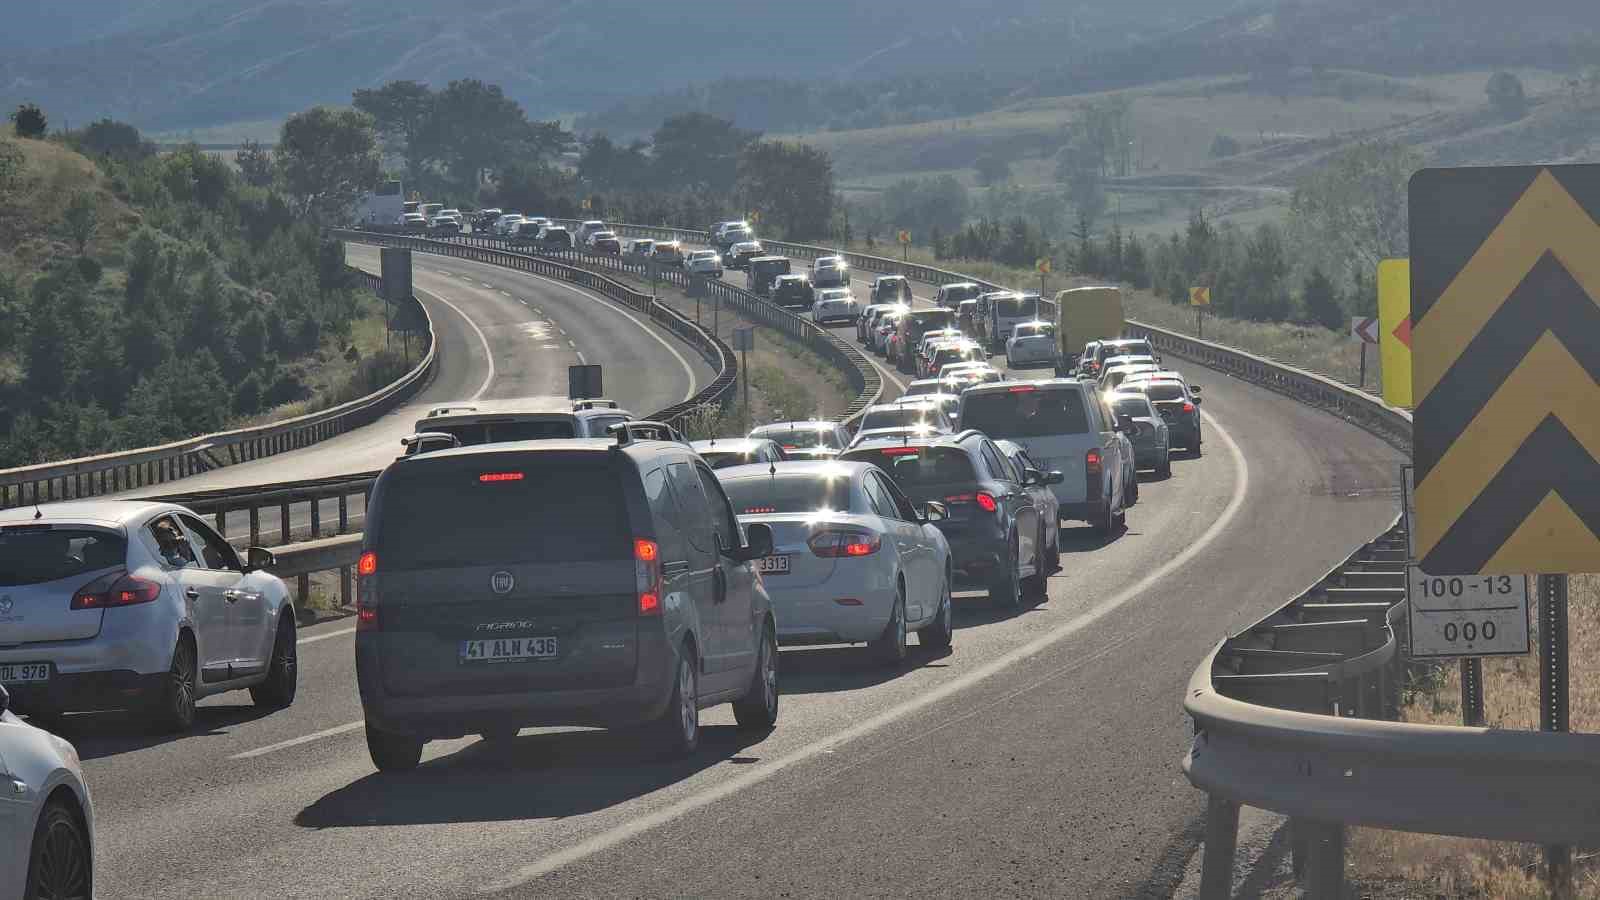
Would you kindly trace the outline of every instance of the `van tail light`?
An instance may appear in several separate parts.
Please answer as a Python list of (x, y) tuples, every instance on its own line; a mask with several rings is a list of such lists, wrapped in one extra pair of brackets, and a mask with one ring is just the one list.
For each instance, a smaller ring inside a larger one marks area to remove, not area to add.
[(814, 555), (823, 558), (852, 558), (868, 556), (877, 552), (881, 545), (881, 535), (859, 531), (825, 530), (812, 535), (807, 542)]
[(378, 557), (374, 551), (366, 550), (360, 556), (356, 565), (357, 583), (357, 601), (356, 628), (358, 632), (379, 630), (381, 626), (375, 577), (378, 571)]
[(1194, 413), (1196, 408), (1192, 402), (1187, 401), (1183, 404), (1182, 411), (1187, 414), (1191, 414)]
[(135, 605), (152, 602), (160, 596), (162, 586), (157, 582), (131, 575), (121, 569), (99, 577), (80, 588), (71, 598), (70, 608), (74, 610), (99, 609)]
[(1097, 476), (1101, 473), (1102, 461), (1101, 452), (1097, 449), (1089, 449), (1085, 456), (1085, 465), (1087, 474), (1093, 476)]
[(638, 614), (642, 616), (660, 616), (662, 612), (663, 571), (659, 555), (659, 546), (656, 541), (645, 539), (635, 539), (634, 544), (634, 552), (638, 601)]

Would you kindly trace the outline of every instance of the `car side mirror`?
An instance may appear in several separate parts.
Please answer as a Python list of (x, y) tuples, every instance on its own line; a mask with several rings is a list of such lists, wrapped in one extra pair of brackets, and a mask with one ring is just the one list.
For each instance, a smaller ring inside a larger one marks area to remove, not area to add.
[(1117, 426), (1116, 430), (1126, 432), (1132, 432), (1135, 428), (1134, 421), (1131, 415), (1122, 414), (1117, 416), (1116, 424)]
[(742, 547), (733, 548), (725, 553), (731, 558), (745, 563), (773, 554), (774, 538), (769, 524), (757, 522), (746, 525), (746, 544)]
[(1042, 482), (1045, 485), (1055, 485), (1063, 483), (1065, 479), (1064, 473), (1058, 470), (1053, 470), (1044, 475)]
[(246, 551), (246, 563), (244, 568), (246, 573), (273, 568), (276, 564), (276, 560), (274, 555), (271, 551), (261, 547), (249, 547)]
[(1197, 385), (1191, 385), (1189, 389), (1192, 393), (1196, 394), (1200, 394), (1203, 390), (1201, 386)]
[(947, 520), (949, 516), (947, 507), (943, 503), (936, 501), (928, 501), (923, 508), (923, 520), (928, 523), (933, 523)]
[(1024, 486), (1030, 486), (1037, 485), (1043, 483), (1043, 473), (1038, 469), (1029, 467), (1024, 470)]
[(1198, 406), (1202, 403), (1202, 399), (1198, 396), (1194, 396), (1191, 401)]

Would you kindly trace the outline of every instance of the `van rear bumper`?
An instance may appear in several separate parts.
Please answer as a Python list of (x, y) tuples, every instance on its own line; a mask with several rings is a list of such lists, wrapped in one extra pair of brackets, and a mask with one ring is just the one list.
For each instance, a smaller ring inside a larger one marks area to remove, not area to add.
[(1104, 501), (1098, 501), (1086, 502), (1062, 503), (1059, 508), (1059, 518), (1063, 520), (1094, 522), (1102, 515), (1105, 505)]
[(357, 677), (365, 720), (379, 730), (434, 739), (457, 737), (505, 727), (572, 726), (616, 727), (642, 723), (660, 717), (670, 699), (679, 651), (663, 641), (642, 641), (633, 683), (616, 687), (481, 694), (394, 695), (384, 688), (379, 667), (383, 664), (374, 652), (363, 653), (358, 642)]

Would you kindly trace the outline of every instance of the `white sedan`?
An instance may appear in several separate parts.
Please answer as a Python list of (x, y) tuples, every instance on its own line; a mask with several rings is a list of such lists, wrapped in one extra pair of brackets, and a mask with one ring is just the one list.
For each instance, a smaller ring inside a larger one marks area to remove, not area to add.
[(687, 259), (685, 265), (688, 271), (694, 274), (721, 279), (724, 275), (724, 267), (719, 254), (714, 250), (698, 250), (690, 254)]
[(9, 696), (0, 685), (0, 787), (5, 791), (0, 797), (0, 898), (44, 897), (85, 898), (93, 897), (93, 807), (77, 753), (70, 743), (21, 720), (8, 710)]
[(953, 639), (951, 558), (948, 542), (935, 524), (947, 515), (942, 504), (929, 503), (919, 510), (883, 471), (870, 463), (782, 462), (720, 469), (717, 475), (743, 523), (766, 523), (774, 533), (774, 553), (758, 564), (777, 618), (779, 642), (787, 645), (866, 643), (879, 660), (893, 666), (906, 658), (908, 632), (916, 631), (923, 647), (946, 649)]
[(1045, 322), (1029, 322), (1016, 325), (1006, 343), (1006, 357), (1008, 366), (1013, 368), (1028, 365), (1056, 365), (1059, 353), (1054, 324)]
[(848, 288), (828, 288), (816, 290), (812, 310), (812, 318), (814, 322), (821, 324), (832, 321), (856, 321), (860, 312), (860, 306)]

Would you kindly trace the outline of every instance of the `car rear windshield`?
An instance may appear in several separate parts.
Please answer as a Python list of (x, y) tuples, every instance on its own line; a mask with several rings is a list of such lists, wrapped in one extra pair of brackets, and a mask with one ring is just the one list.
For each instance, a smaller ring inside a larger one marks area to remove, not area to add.
[(905, 320), (912, 335), (918, 337), (931, 330), (955, 327), (957, 323), (954, 313), (947, 309), (936, 309), (919, 311), (907, 314)]
[(751, 451), (701, 451), (700, 455), (712, 469), (721, 469), (745, 465), (754, 462)]
[(1140, 388), (1152, 401), (1176, 401), (1185, 399), (1183, 388), (1179, 384), (1151, 382)]
[(464, 446), (496, 442), (571, 438), (576, 436), (572, 420), (557, 418), (545, 420), (475, 423), (447, 426), (430, 426), (425, 430), (450, 434), (458, 438)]
[(85, 528), (22, 525), (17, 527), (0, 528), (0, 587), (23, 586), (50, 582), (125, 564), (127, 549), (126, 538), (110, 532)]
[(1024, 437), (1039, 437), (1058, 434), (1080, 434), (1088, 431), (1089, 422), (1081, 392), (1069, 388), (1056, 390), (998, 391), (966, 394), (961, 413), (961, 427), (977, 429), (995, 438)]
[(819, 447), (837, 450), (842, 449), (837, 442), (834, 430), (830, 428), (822, 430), (808, 429), (780, 430), (764, 431), (758, 436), (778, 442), (785, 450)]
[(906, 388), (903, 396), (917, 396), (927, 394), (934, 394), (940, 392), (941, 385), (935, 382), (921, 384), (914, 382)]
[(864, 417), (860, 426), (861, 430), (915, 426), (927, 423), (934, 417), (929, 408), (920, 406), (908, 406), (891, 409), (869, 411)]
[(1117, 356), (1132, 356), (1136, 355), (1153, 356), (1153, 351), (1147, 341), (1139, 341), (1121, 342), (1104, 344), (1100, 349), (1102, 359), (1111, 358)]
[(541, 454), (490, 454), (481, 456), (408, 463), (385, 480), (381, 496), (376, 551), (386, 569), (417, 569), (499, 564), (555, 564), (629, 558), (631, 543), (619, 469), (607, 459), (560, 459)]
[(896, 482), (905, 487), (975, 481), (976, 473), (966, 452), (957, 447), (899, 447), (892, 446), (879, 449), (865, 449), (849, 452), (844, 458), (853, 461), (873, 463), (889, 474)]
[(1146, 402), (1133, 398), (1127, 398), (1115, 401), (1115, 412), (1120, 415), (1127, 415), (1137, 417), (1150, 417), (1150, 410)]
[(813, 512), (818, 510), (851, 511), (851, 495), (848, 478), (830, 477), (819, 474), (742, 477), (723, 484), (724, 488), (737, 513), (741, 515), (748, 515)]

